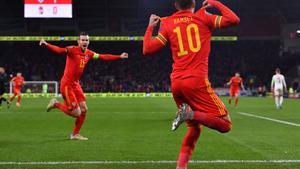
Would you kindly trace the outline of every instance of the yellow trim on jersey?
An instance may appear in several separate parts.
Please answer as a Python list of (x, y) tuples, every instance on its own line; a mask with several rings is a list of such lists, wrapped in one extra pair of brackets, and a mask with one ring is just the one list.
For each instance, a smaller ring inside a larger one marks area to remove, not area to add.
[(163, 35), (159, 33), (158, 36), (155, 37), (164, 45), (166, 45), (168, 41), (166, 39)]
[(220, 17), (219, 24), (219, 28), (221, 28), (221, 22), (223, 17), (221, 15)]
[(221, 102), (220, 101), (216, 96), (212, 88), (211, 89), (211, 85), (210, 82), (206, 79), (205, 81), (207, 89), (207, 90), (209, 93), (211, 98), (214, 102), (218, 109), (220, 113), (220, 115), (226, 115), (226, 113), (223, 107)]
[(214, 27), (216, 28), (220, 28), (220, 25), (221, 21), (220, 23), (221, 19), (221, 16), (217, 16), (215, 19)]
[(160, 33), (157, 35), (159, 36), (166, 42), (168, 42), (168, 40)]
[(164, 45), (166, 45), (166, 43), (157, 36), (156, 39), (157, 39)]
[(160, 35), (158, 35), (157, 37), (165, 46), (167, 43), (167, 41)]

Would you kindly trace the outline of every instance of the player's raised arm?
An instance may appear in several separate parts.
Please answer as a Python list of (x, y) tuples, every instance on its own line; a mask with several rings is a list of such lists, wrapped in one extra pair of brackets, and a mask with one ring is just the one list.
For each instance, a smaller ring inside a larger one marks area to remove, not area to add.
[(211, 24), (215, 28), (224, 28), (234, 26), (240, 23), (240, 18), (230, 9), (226, 6), (220, 2), (216, 0), (205, 0), (203, 3), (204, 8), (208, 8), (212, 7), (216, 8), (221, 12), (222, 16), (216, 15), (214, 15), (210, 16), (208, 20), (210, 20)]
[(127, 59), (129, 55), (127, 54), (129, 53), (125, 53), (125, 52), (120, 55), (104, 54), (102, 54), (94, 53), (93, 58), (94, 59), (96, 60), (97, 59), (101, 60), (110, 61), (122, 59)]
[(153, 39), (152, 37), (153, 33), (153, 29), (156, 27), (160, 20), (160, 17), (156, 15), (152, 14), (150, 17), (149, 24), (147, 28), (146, 32), (144, 36), (143, 47), (143, 54), (146, 55), (152, 54), (157, 52), (163, 48), (166, 45), (167, 41), (165, 37), (161, 34), (159, 32), (159, 35), (155, 38)]
[(57, 46), (53, 45), (52, 45), (48, 43), (43, 39), (39, 42), (39, 44), (40, 46), (45, 47), (51, 51), (58, 54), (67, 54), (68, 52), (67, 48), (61, 48)]

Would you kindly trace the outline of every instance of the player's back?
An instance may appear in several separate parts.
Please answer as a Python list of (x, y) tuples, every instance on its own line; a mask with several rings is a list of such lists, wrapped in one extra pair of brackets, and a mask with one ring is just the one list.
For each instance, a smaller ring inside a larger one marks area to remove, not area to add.
[(213, 23), (216, 19), (216, 15), (211, 15), (206, 12), (204, 7), (195, 13), (187, 10), (179, 11), (171, 16), (163, 18), (161, 20), (160, 36), (162, 40), (169, 41), (172, 52), (172, 56), (174, 61), (173, 68), (172, 78), (180, 78), (188, 76), (208, 77), (208, 64), (210, 49), (210, 43), (212, 31), (213, 27), (214, 27)]

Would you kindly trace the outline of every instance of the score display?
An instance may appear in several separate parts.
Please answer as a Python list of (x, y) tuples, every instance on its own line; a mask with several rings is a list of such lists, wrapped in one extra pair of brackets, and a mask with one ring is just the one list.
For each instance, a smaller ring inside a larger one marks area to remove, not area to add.
[(72, 18), (72, 0), (24, 0), (24, 17), (27, 18)]

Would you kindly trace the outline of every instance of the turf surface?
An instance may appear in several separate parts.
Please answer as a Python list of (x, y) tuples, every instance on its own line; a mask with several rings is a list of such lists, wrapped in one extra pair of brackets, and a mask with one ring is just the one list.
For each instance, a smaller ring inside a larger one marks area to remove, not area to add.
[[(74, 123), (73, 119), (56, 110), (47, 114), (44, 110), (49, 99), (23, 99), (20, 109), (13, 106), (7, 110), (5, 104), (0, 112), (0, 168), (66, 168), (137, 169), (175, 169), (176, 163), (158, 164), (160, 163), (146, 164), (71, 164), (49, 165), (19, 165), (13, 164), (4, 166), (3, 162), (54, 162), (77, 161), (110, 161), (114, 162), (123, 161), (158, 161), (167, 160), (176, 161), (181, 142), (186, 130), (184, 125), (175, 132), (170, 132), (171, 122), (174, 117), (176, 109), (173, 100), (169, 98), (88, 98), (89, 109), (86, 122), (81, 132), (82, 135), (89, 137), (90, 141), (82, 142), (68, 140)], [(239, 114), (241, 112), (300, 124), (299, 100), (285, 100), (284, 110), (275, 110), (272, 98), (241, 98), (238, 108), (228, 106), (234, 125), (233, 130), (227, 134), (221, 134), (206, 128), (203, 131), (191, 160), (300, 160), (300, 127), (293, 126)], [(188, 169), (236, 169), (240, 168), (255, 169), (299, 169), (300, 163), (259, 163), (191, 164)], [(227, 98), (223, 98), (225, 102)]]

